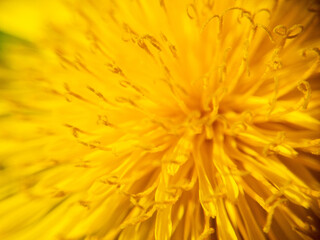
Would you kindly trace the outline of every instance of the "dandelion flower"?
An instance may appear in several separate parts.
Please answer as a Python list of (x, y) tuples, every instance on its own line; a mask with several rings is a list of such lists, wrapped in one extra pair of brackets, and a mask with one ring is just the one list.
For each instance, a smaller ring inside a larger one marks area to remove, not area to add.
[(69, 240), (132, 239), (142, 240), (197, 239), (233, 240), (238, 239), (319, 239), (320, 200), (320, 23), (319, 18), (320, 6), (316, 1), (280, 0), (230, 0), (222, 1), (200, 0), (85, 0), (43, 1), (3, 0), (0, 4), (0, 66), (0, 238), (8, 240), (21, 239)]

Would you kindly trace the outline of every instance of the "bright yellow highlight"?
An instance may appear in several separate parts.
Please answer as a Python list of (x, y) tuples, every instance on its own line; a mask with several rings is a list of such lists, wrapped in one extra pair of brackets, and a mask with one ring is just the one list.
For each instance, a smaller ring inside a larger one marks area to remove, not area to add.
[(256, 0), (107, 0), (53, 1), (48, 5), (40, 1), (4, 0), (0, 4), (0, 47), (0, 239), (9, 240), (99, 240), (120, 239), (155, 240), (184, 239), (253, 240), (268, 239), (273, 240), (320, 239), (320, 40), (320, 6), (317, 1), (279, 0), (260, 1)]

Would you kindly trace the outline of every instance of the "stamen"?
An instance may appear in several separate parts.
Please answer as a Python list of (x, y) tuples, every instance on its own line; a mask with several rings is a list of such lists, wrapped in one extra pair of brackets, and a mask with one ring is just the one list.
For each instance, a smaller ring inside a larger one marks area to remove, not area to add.
[(292, 26), (287, 32), (286, 37), (287, 39), (291, 39), (295, 38), (301, 34), (304, 30), (304, 26), (300, 24), (299, 24)]
[[(94, 103), (85, 98), (78, 94), (71, 91), (69, 85), (66, 83), (64, 83), (64, 87), (67, 92), (67, 95), (70, 95), (78, 99), (87, 103), (89, 103), (95, 105)], [(65, 98), (70, 101), (67, 97)]]
[(283, 37), (286, 37), (287, 35), (287, 28), (283, 25), (277, 25), (273, 30), (273, 32)]
[(218, 15), (215, 15), (213, 16), (206, 21), (206, 22), (201, 29), (201, 31), (202, 33), (207, 26), (213, 19), (217, 18), (219, 23), (219, 29), (218, 34), (219, 36), (222, 30), (222, 26), (223, 22), (222, 24), (223, 20), (222, 17)]
[(266, 222), (264, 228), (263, 226), (263, 230), (266, 234), (267, 233), (270, 231), (271, 226), (274, 213), (277, 207), (282, 205), (282, 204), (288, 200), (285, 199), (280, 199), (276, 201), (272, 206), (268, 208), (267, 213), (268, 213)]
[(198, 16), (197, 10), (194, 4), (189, 4), (187, 7), (186, 11), (189, 18), (193, 20), (194, 19)]
[(142, 38), (148, 40), (157, 50), (161, 51), (160, 43), (159, 43), (157, 39), (156, 41), (156, 38), (150, 35), (146, 35)]
[(252, 15), (250, 11), (245, 10), (244, 8), (238, 7), (234, 7), (230, 8), (224, 11), (224, 13), (222, 15), (224, 16), (227, 12), (235, 10), (240, 10), (243, 18), (244, 14), (245, 15), (251, 16)]
[(109, 63), (107, 64), (106, 64), (109, 68), (109, 70), (113, 73), (121, 75), (122, 77), (126, 77), (125, 76), (123, 72), (122, 69), (121, 69), (117, 66), (113, 65), (115, 64)]
[(90, 207), (90, 202), (89, 201), (85, 201), (81, 200), (80, 199), (79, 204), (85, 208), (87, 208), (89, 211)]
[(214, 7), (215, 1), (216, 0), (207, 0), (205, 4), (208, 9), (210, 10)]
[(138, 38), (138, 34), (134, 31), (132, 29), (128, 24), (124, 23), (123, 25), (124, 35), (122, 36), (122, 40), (126, 42), (130, 41), (131, 39), (131, 42), (136, 43), (136, 42)]
[(81, 68), (91, 75), (95, 77), (97, 77), (93, 72), (89, 70), (87, 66), (83, 63), (80, 55), (77, 55), (75, 61), (76, 65), (77, 63), (79, 67), (80, 65), (80, 69)]
[(80, 141), (77, 142), (83, 145), (92, 149), (97, 149), (105, 151), (110, 151), (113, 149), (106, 147), (104, 147), (100, 145), (101, 143), (96, 141), (90, 142), (86, 142), (78, 140)]
[(157, 209), (155, 206), (150, 206), (149, 208), (142, 212), (139, 216), (127, 219), (121, 224), (120, 228), (123, 229), (127, 227), (132, 225), (136, 225), (149, 219), (154, 213)]
[(67, 67), (63, 64), (66, 64), (74, 68), (79, 71), (80, 70), (76, 64), (70, 60), (65, 57), (64, 54), (63, 50), (59, 49), (56, 49), (55, 51), (58, 56), (59, 57), (61, 61), (61, 65), (65, 68)]
[(219, 67), (219, 72), (220, 78), (219, 82), (222, 83), (226, 82), (225, 81), (227, 69), (226, 66), (227, 68), (227, 58), (228, 54), (232, 48), (230, 47), (228, 48), (224, 51), (224, 53), (222, 63)]
[(134, 107), (138, 107), (138, 105), (134, 102), (135, 101), (129, 98), (125, 97), (118, 96), (120, 97), (116, 97), (115, 100), (119, 103), (127, 103)]
[(268, 117), (270, 116), (274, 109), (275, 108), (278, 95), (279, 87), (279, 81), (277, 76), (275, 76), (274, 79), (274, 92), (273, 96), (269, 101), (270, 109), (268, 113)]
[(105, 98), (101, 92), (99, 92), (92, 87), (88, 85), (87, 88), (101, 99), (105, 102), (108, 103), (110, 102)]
[(100, 125), (100, 124), (111, 127), (115, 127), (115, 125), (111, 124), (106, 115), (98, 115), (98, 117), (97, 124)]
[(264, 30), (265, 30), (269, 38), (272, 43), (275, 43), (275, 41), (272, 35), (272, 34), (269, 29), (265, 26), (261, 24), (257, 24), (256, 26), (263, 29)]
[(75, 164), (74, 166), (76, 167), (83, 168), (91, 168), (90, 163), (89, 165), (90, 161), (80, 161), (80, 162)]
[(80, 129), (69, 124), (64, 124), (64, 126), (70, 128), (72, 131), (74, 136), (77, 138), (79, 137), (78, 133), (87, 134), (87, 135), (91, 134), (87, 132)]
[(307, 53), (312, 52), (317, 54), (317, 57), (314, 63), (303, 75), (302, 80), (306, 80), (308, 78), (315, 72), (319, 69), (318, 67), (320, 64), (320, 49), (318, 48), (313, 48), (309, 49), (304, 49), (302, 53), (303, 57), (307, 57)]
[(198, 239), (201, 240), (209, 239), (210, 235), (211, 235), (216, 231), (212, 228), (205, 228), (203, 232), (201, 234)]
[(53, 197), (55, 198), (59, 198), (64, 197), (67, 195), (66, 192), (59, 190), (61, 191), (56, 191), (53, 193)]
[(165, 0), (159, 0), (160, 6), (164, 9), (165, 13), (167, 11), (166, 7)]
[(300, 104), (298, 104), (297, 108), (298, 110), (301, 106), (303, 109), (307, 109), (308, 103), (310, 102), (311, 94), (311, 89), (310, 84), (306, 81), (304, 80), (300, 82), (297, 87), (299, 91), (301, 91), (304, 95), (304, 96)]
[(271, 16), (271, 11), (269, 9), (263, 8), (264, 9), (260, 9), (255, 13), (254, 13), (252, 17), (253, 21), (254, 21), (256, 16), (260, 13), (266, 12), (266, 14), (267, 12), (270, 20)]

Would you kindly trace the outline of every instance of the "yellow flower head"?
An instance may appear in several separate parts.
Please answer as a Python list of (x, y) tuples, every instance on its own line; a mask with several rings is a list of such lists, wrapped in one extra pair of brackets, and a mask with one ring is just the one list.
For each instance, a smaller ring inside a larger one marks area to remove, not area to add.
[(317, 1), (305, 0), (62, 0), (52, 1), (2, 0), (0, 6), (0, 240), (104, 240), (115, 239), (158, 240), (181, 239), (254, 240), (269, 239), (273, 240), (320, 239), (320, 43), (320, 6)]

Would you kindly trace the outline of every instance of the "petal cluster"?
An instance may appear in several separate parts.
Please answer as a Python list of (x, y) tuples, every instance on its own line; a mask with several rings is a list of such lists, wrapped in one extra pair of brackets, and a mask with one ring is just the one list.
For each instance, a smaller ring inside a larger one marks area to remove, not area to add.
[[(0, 239), (7, 239), (89, 240), (112, 239), (212, 239), (225, 240), (248, 239), (316, 239), (320, 237), (320, 109), (320, 6), (317, 1), (275, 0), (262, 1), (246, 0), (213, 1), (209, 0), (106, 0), (59, 1), (49, 4), (54, 13), (42, 4), (28, 6), (36, 12), (43, 11), (32, 24), (17, 20), (8, 31), (0, 17), (0, 65)], [(18, 9), (23, 9), (27, 1), (17, 1)]]

